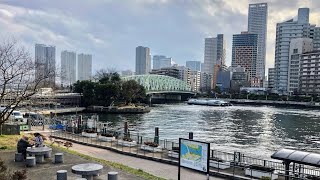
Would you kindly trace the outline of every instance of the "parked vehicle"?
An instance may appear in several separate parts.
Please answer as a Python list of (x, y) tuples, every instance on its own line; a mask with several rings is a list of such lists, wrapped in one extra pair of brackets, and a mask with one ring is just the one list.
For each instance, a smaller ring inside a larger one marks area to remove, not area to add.
[(27, 124), (27, 119), (26, 119), (23, 117), (21, 112), (19, 111), (13, 111), (10, 116), (11, 120), (14, 122), (18, 122), (23, 124)]
[(43, 115), (33, 112), (27, 112), (25, 113), (24, 113), (23, 117), (31, 121), (32, 125), (43, 125), (45, 118)]

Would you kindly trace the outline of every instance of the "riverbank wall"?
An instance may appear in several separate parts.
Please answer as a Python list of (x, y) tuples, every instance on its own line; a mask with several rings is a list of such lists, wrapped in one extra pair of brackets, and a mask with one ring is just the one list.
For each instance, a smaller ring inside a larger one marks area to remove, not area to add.
[(233, 104), (240, 104), (257, 105), (268, 105), (277, 106), (292, 107), (296, 107), (313, 108), (320, 108), (320, 103), (310, 102), (305, 102), (287, 101), (280, 101), (262, 100), (258, 100), (240, 99), (222, 99), (229, 102)]
[(101, 113), (118, 114), (138, 114), (147, 113), (151, 110), (149, 106), (131, 106), (117, 107), (113, 107), (95, 106), (91, 106), (87, 108), (86, 108), (85, 112), (92, 113)]
[(67, 114), (78, 113), (82, 112), (87, 108), (83, 107), (73, 107), (71, 108), (67, 108), (53, 109), (49, 109), (38, 111), (40, 114), (49, 115), (51, 114), (49, 113), (58, 114)]

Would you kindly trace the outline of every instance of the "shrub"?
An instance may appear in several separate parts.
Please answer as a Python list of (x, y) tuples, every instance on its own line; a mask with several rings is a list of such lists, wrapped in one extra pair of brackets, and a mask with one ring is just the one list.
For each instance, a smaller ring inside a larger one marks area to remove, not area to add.
[(153, 142), (144, 142), (145, 145), (153, 147), (158, 147), (158, 144)]
[(179, 147), (172, 147), (172, 151), (177, 152), (179, 152)]
[(85, 133), (96, 133), (96, 131), (95, 130), (87, 129), (83, 131), (87, 132)]
[(263, 176), (262, 175), (261, 180), (271, 180), (271, 178), (269, 177)]
[(109, 137), (113, 137), (113, 134), (109, 133), (102, 133), (101, 136)]
[(26, 174), (26, 170), (19, 171), (15, 171), (13, 172), (9, 169), (8, 168), (0, 158), (0, 180), (11, 180), (9, 179), (16, 180), (26, 180), (27, 178)]
[(125, 141), (132, 142), (133, 140), (129, 137), (124, 137), (123, 140)]

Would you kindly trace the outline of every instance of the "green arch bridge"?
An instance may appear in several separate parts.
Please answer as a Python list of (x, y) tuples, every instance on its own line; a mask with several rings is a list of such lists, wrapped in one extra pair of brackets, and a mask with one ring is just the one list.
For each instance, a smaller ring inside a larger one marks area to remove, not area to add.
[(149, 75), (137, 75), (127, 76), (121, 77), (123, 81), (134, 80), (144, 87), (146, 90), (147, 95), (150, 95), (152, 100), (158, 99), (159, 101), (160, 99), (167, 100), (184, 100), (194, 95), (195, 93), (191, 91), (191, 86), (189, 85), (185, 82), (179, 79), (173, 77), (161, 75), (153, 75), (147, 74)]

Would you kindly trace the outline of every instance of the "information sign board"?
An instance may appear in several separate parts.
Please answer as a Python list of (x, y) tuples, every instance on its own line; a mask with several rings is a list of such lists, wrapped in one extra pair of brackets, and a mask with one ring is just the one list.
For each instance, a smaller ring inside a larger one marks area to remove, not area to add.
[(188, 168), (204, 172), (209, 173), (209, 157), (210, 157), (209, 153), (210, 145), (209, 143), (192, 140), (188, 139), (184, 139), (180, 138), (179, 141), (179, 145), (180, 149), (179, 154), (179, 166)]

